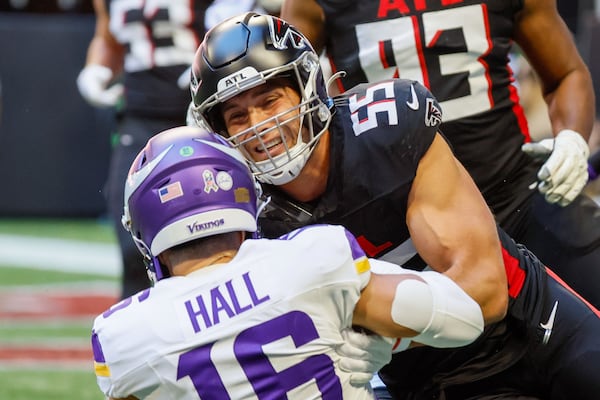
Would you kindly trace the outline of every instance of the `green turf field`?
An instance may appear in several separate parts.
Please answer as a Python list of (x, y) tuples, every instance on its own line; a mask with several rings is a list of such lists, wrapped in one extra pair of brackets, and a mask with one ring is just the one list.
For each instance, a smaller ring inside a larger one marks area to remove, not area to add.
[[(0, 400), (100, 400), (105, 399), (97, 386), (90, 359), (89, 368), (85, 365), (55, 366), (44, 363), (16, 367), (0, 362)], [(43, 322), (6, 320), (0, 321), (0, 347), (4, 346), (43, 343), (56, 343), (59, 347), (69, 343), (86, 346), (89, 342), (92, 318), (70, 320), (48, 320)], [(116, 243), (111, 226), (106, 221), (96, 220), (10, 219), (0, 219), (0, 235), (20, 235), (106, 243)], [(62, 288), (67, 291), (70, 287), (78, 288), (96, 286), (114, 288), (118, 287), (118, 277), (47, 270), (6, 265), (0, 259), (0, 293), (15, 290), (38, 290)]]
[(88, 343), (90, 334), (90, 322), (86, 321), (64, 322), (66, 321), (56, 321), (55, 323), (49, 322), (42, 325), (33, 323), (5, 323), (0, 328), (0, 343), (14, 343), (35, 342), (42, 339), (59, 340), (81, 343)]
[(102, 400), (105, 398), (97, 387), (94, 373), (90, 371), (64, 370), (46, 370), (24, 369), (18, 369), (14, 370), (0, 370), (0, 399), (13, 400)]
[(102, 275), (64, 272), (58, 271), (40, 270), (32, 268), (14, 268), (10, 266), (0, 264), (0, 291), (2, 287), (41, 284), (68, 284), (83, 283), (92, 281), (97, 282), (104, 282), (117, 285), (118, 277), (113, 277)]
[(0, 234), (24, 235), (29, 236), (81, 240), (95, 242), (114, 243), (116, 239), (111, 225), (106, 220), (100, 219), (46, 219), (24, 218), (0, 218)]

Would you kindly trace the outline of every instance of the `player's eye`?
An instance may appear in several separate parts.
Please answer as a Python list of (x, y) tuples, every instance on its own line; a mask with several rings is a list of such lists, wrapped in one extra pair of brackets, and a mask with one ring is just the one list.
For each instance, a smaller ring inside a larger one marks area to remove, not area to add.
[(227, 114), (225, 119), (228, 125), (238, 124), (242, 123), (245, 119), (246, 114), (240, 111), (233, 111), (235, 112), (227, 113)]

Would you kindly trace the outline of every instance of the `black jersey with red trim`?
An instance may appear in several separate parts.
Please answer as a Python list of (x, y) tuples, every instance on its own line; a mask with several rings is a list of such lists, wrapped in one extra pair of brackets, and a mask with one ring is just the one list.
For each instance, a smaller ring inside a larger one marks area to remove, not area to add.
[(186, 110), (190, 100), (189, 88), (180, 88), (177, 83), (180, 77), (192, 63), (195, 52), (205, 33), (204, 18), (207, 2), (195, 0), (174, 0), (158, 2), (134, 2), (122, 0), (107, 0), (107, 5), (110, 16), (109, 29), (117, 41), (124, 46), (125, 52), (124, 66), (125, 106), (128, 113), (142, 117), (159, 118), (180, 118), (184, 124)]
[(521, 151), (521, 143), (530, 140), (526, 119), (519, 102), (509, 61), (515, 16), (523, 7), (522, 0), (472, 1), (468, 0), (362, 1), (317, 0), (325, 12), (327, 38), (326, 46), (333, 72), (345, 70), (348, 74), (337, 81), (341, 92), (358, 84), (396, 77), (417, 80), (429, 88), (439, 101), (445, 119), (440, 129), (451, 144), (457, 157), (470, 173), (502, 226), (514, 233), (517, 216), (513, 215), (533, 192), (529, 187), (536, 179), (537, 166)]
[[(263, 237), (276, 237), (304, 225), (319, 223), (341, 224), (354, 234), (367, 255), (393, 262), (406, 267), (420, 270), (426, 267), (412, 244), (406, 222), (407, 201), (419, 162), (431, 145), (439, 126), (441, 115), (437, 102), (426, 88), (415, 81), (398, 79), (369, 84), (362, 84), (334, 98), (334, 112), (329, 131), (331, 151), (327, 189), (322, 197), (313, 203), (300, 203), (290, 198), (273, 186), (264, 185), (265, 193), (272, 198), (258, 220)], [(515, 363), (526, 352), (526, 338), (513, 336), (518, 330), (508, 329), (506, 324), (513, 321), (539, 321), (545, 278), (544, 266), (523, 247), (514, 243), (506, 233), (499, 229), (508, 281), (510, 322), (506, 320), (487, 329), (480, 339), (455, 355), (454, 350), (448, 350), (448, 369), (453, 370), (469, 360), (485, 357), (485, 367), (472, 372), (470, 376), (485, 376)]]
[[(271, 193), (271, 201), (261, 216), (261, 230), (266, 237), (276, 237), (303, 225), (319, 222), (343, 224), (356, 235), (370, 256), (382, 255), (380, 251), (369, 251), (370, 247), (387, 250), (405, 242), (409, 237), (405, 219), (407, 207), (407, 198), (419, 162), (429, 147), (439, 127), (441, 115), (437, 102), (428, 90), (417, 82), (396, 79), (358, 86), (333, 99), (334, 105), (332, 120), (329, 129), (331, 144), (330, 167), (326, 191), (316, 204), (301, 204), (286, 197), (273, 186), (265, 185), (265, 191)], [(368, 236), (363, 236), (363, 229), (369, 229)]]

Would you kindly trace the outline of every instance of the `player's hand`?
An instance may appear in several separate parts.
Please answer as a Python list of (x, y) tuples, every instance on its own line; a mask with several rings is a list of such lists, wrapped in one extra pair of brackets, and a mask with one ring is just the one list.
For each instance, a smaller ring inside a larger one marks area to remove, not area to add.
[(113, 79), (113, 74), (111, 69), (105, 66), (97, 64), (91, 64), (85, 66), (78, 75), (77, 80), (77, 85), (80, 93), (85, 100), (92, 106), (102, 108), (114, 106), (122, 96), (124, 91), (123, 85), (119, 83), (112, 85), (109, 84)]
[(545, 139), (535, 143), (527, 143), (522, 146), (523, 151), (536, 159), (547, 159), (538, 172), (537, 176), (539, 180), (538, 189), (545, 197), (549, 203), (557, 203), (561, 206), (567, 206), (581, 192), (588, 180), (588, 165), (589, 147), (581, 135), (571, 130), (563, 130), (553, 139)]
[(374, 374), (391, 360), (393, 340), (374, 334), (367, 334), (358, 332), (351, 329), (342, 330), (342, 336), (344, 339), (344, 343), (335, 349), (341, 357), (339, 364), (340, 369), (350, 373), (350, 383), (357, 386), (365, 385), (370, 381)]

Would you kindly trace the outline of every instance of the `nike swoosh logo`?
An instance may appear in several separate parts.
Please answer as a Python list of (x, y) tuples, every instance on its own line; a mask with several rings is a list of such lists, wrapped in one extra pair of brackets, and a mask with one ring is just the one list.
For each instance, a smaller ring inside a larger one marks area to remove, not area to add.
[(419, 102), (413, 84), (411, 84), (411, 99), (410, 103), (408, 100), (406, 103), (408, 107), (415, 111), (419, 109)]
[(547, 322), (545, 323), (540, 323), (541, 328), (545, 329), (543, 340), (543, 345), (547, 344), (550, 338), (552, 331), (556, 315), (558, 305), (558, 301), (555, 301), (554, 305), (551, 312)]

